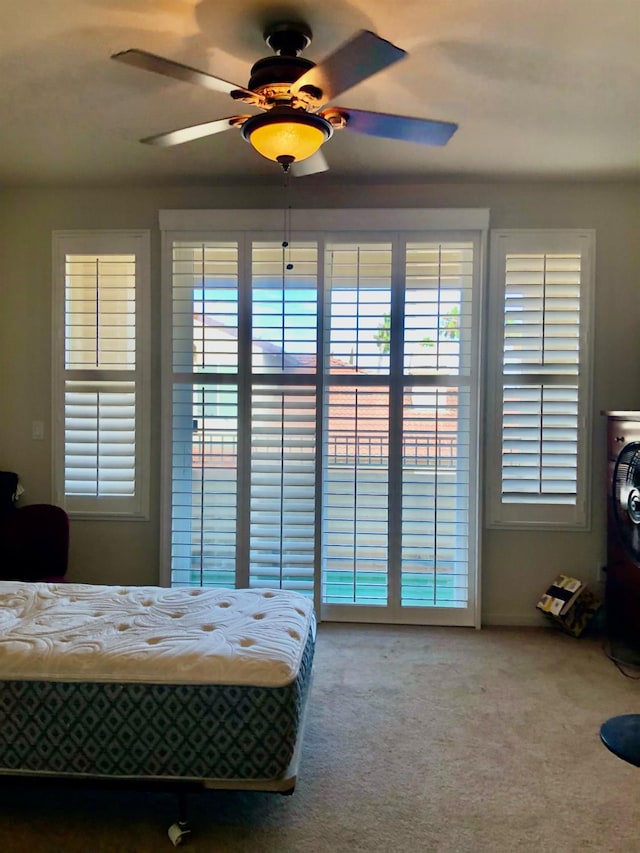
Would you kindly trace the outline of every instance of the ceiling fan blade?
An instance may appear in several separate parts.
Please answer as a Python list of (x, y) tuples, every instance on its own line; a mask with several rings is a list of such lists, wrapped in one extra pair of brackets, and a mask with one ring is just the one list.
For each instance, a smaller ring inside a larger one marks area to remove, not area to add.
[(367, 30), (362, 30), (317, 65), (303, 74), (291, 87), (294, 93), (301, 91), (309, 92), (322, 103), (329, 101), (338, 95), (407, 55), (405, 51)]
[(324, 172), (328, 170), (329, 166), (321, 150), (318, 150), (317, 152), (304, 160), (298, 162), (294, 162), (291, 167), (291, 172), (294, 177), (302, 177), (313, 174)]
[(183, 128), (145, 138), (139, 141), (144, 143), (162, 147), (167, 147), (184, 143), (225, 131), (234, 127), (239, 128), (250, 116), (234, 116)]
[(455, 123), (426, 119), (358, 110), (340, 107), (334, 110), (346, 119), (346, 128), (361, 134), (436, 146), (446, 144), (459, 126)]
[(236, 99), (250, 102), (259, 101), (259, 96), (250, 90), (204, 72), (142, 50), (130, 49), (113, 55), (111, 59), (145, 70), (154, 72), (172, 78), (202, 86), (208, 89), (230, 95)]

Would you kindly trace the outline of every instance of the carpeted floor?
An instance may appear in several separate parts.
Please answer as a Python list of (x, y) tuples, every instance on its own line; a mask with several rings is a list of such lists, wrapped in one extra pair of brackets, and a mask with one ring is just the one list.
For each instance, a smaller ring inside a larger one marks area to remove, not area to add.
[[(313, 687), (298, 788), (293, 796), (209, 792), (188, 797), (194, 836), (183, 849), (227, 853), (315, 853), (353, 851), (384, 853), (482, 853), (602, 851), (608, 853), (640, 853), (640, 771), (613, 756), (599, 743), (599, 725), (611, 715), (640, 711), (640, 681), (624, 677), (605, 656), (597, 637), (577, 640), (549, 629), (466, 629), (337, 625), (324, 623), (319, 630)], [(130, 852), (172, 850), (165, 831), (175, 818), (175, 799), (169, 794), (139, 792), (11, 788), (5, 784), (0, 793), (0, 851)]]

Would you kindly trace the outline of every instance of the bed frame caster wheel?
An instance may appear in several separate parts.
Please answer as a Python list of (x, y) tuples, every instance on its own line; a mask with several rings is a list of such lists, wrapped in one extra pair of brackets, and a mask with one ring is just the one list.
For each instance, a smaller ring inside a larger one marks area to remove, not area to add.
[(187, 840), (191, 834), (191, 830), (188, 823), (184, 821), (179, 821), (171, 825), (171, 826), (168, 830), (168, 835), (175, 848), (177, 847)]

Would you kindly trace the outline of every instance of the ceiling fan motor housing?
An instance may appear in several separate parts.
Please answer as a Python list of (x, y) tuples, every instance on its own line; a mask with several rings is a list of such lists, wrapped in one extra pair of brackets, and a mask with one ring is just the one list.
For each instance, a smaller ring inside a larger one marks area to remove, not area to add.
[(264, 88), (273, 85), (290, 84), (296, 81), (307, 71), (316, 65), (312, 61), (296, 56), (269, 56), (257, 61), (253, 66), (247, 88), (253, 91), (259, 91)]
[[(311, 43), (312, 33), (308, 26), (299, 22), (279, 22), (269, 26), (264, 33), (265, 42), (277, 54), (259, 60), (252, 66), (251, 73), (247, 88), (257, 92), (276, 87), (288, 86), (296, 81), (306, 72), (315, 67), (315, 63), (298, 55)], [(274, 93), (276, 101), (284, 101), (284, 93)]]

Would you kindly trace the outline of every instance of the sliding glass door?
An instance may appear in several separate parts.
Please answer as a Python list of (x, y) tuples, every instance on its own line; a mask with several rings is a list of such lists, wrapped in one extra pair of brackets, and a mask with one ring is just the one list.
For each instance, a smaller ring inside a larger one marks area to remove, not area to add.
[(237, 234), (170, 235), (167, 245), (170, 316), (164, 377), (166, 394), (165, 497), (167, 508), (167, 558), (172, 585), (284, 587), (313, 597), (323, 619), (472, 624), (475, 617), (477, 506), (478, 311), (480, 306), (479, 237), (453, 234), (298, 234), (284, 243), (279, 235), (245, 232)]

